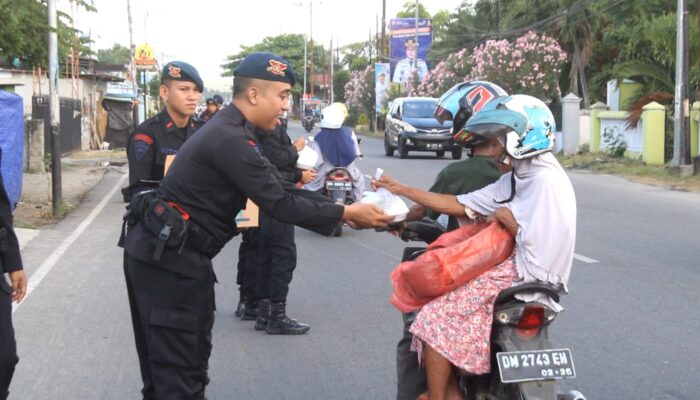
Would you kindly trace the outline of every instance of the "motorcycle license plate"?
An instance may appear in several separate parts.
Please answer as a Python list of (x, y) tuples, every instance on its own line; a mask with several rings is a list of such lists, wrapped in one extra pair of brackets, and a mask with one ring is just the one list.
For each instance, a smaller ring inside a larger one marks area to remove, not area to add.
[(352, 183), (350, 182), (338, 181), (327, 181), (326, 184), (326, 189), (331, 190), (344, 190), (348, 191), (352, 190)]
[(427, 143), (426, 146), (427, 149), (439, 150), (443, 148), (443, 145), (440, 143)]
[(501, 382), (506, 383), (540, 380), (552, 379), (575, 378), (575, 371), (570, 349), (552, 349), (550, 350), (527, 351), (517, 352), (501, 352), (497, 353), (497, 360)]

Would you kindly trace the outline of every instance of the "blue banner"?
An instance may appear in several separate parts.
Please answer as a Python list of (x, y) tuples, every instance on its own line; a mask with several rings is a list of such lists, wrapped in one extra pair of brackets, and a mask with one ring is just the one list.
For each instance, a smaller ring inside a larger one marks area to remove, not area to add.
[(418, 73), (418, 77), (421, 82), (428, 73), (428, 66), (427, 57), (432, 41), (432, 19), (419, 18), (417, 25), (417, 43), (416, 40), (416, 18), (399, 18), (390, 20), (391, 46), (391, 60), (392, 82), (405, 83), (414, 67), (414, 60), (416, 63), (415, 68)]

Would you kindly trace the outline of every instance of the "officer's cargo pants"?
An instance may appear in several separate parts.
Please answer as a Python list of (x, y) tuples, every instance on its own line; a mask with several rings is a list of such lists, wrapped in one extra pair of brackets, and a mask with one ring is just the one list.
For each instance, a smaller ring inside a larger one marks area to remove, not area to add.
[(185, 276), (147, 264), (127, 255), (127, 268), (141, 327), (141, 336), (136, 342), (142, 341), (146, 345), (138, 349), (140, 362), (149, 366), (148, 371), (142, 371), (142, 376), (145, 376), (143, 393), (145, 399), (165, 399), (169, 400), (190, 399), (203, 399), (205, 388), (209, 381), (207, 372), (210, 353), (215, 306), (214, 297), (214, 275), (211, 264), (207, 266), (211, 272), (204, 281)]
[(239, 256), (237, 278), (237, 283), (239, 286), (240, 295), (242, 299), (251, 300), (257, 299), (256, 293), (256, 289), (258, 270), (257, 264), (259, 246), (260, 242), (259, 238), (260, 232), (260, 228), (250, 228), (243, 231), (242, 238), (239, 249)]
[(257, 258), (254, 264), (258, 266), (256, 294), (260, 298), (265, 298), (275, 302), (286, 302), (290, 285), (297, 262), (294, 225), (281, 222), (275, 219), (266, 213), (261, 212), (259, 233)]
[(12, 323), (12, 301), (11, 297), (12, 289), (5, 279), (4, 275), (0, 273), (0, 400), (6, 399), (10, 383), (18, 360), (14, 331)]

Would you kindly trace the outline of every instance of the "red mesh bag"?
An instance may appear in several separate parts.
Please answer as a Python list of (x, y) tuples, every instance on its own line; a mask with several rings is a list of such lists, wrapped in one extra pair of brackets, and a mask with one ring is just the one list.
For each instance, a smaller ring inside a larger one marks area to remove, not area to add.
[(469, 224), (459, 229), (441, 235), (436, 241), (429, 245), (427, 251), (415, 260), (402, 263), (392, 271), (390, 277), (394, 288), (390, 303), (403, 312), (414, 311), (435, 298), (453, 290), (506, 260), (512, 253), (514, 246), (513, 238), (505, 228), (498, 223)]

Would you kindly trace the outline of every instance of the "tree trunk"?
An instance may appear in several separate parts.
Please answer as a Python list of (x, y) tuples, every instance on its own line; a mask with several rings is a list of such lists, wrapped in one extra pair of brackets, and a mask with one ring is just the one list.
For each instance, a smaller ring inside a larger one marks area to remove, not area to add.
[(581, 85), (582, 94), (583, 98), (583, 104), (585, 109), (589, 109), (590, 107), (589, 91), (587, 83), (587, 80), (585, 72), (585, 66), (581, 64), (579, 66), (579, 73)]
[(569, 73), (570, 83), (569, 91), (579, 96), (578, 82), (578, 78), (580, 69), (580, 48), (575, 38), (573, 42), (574, 46), (574, 53), (572, 59), (570, 71)]

